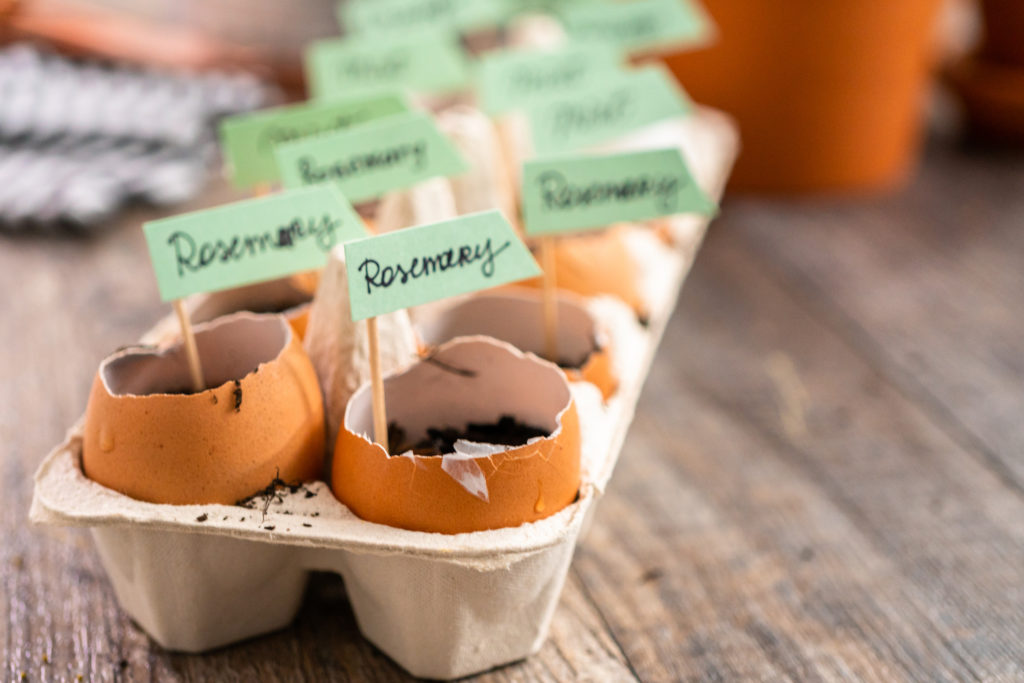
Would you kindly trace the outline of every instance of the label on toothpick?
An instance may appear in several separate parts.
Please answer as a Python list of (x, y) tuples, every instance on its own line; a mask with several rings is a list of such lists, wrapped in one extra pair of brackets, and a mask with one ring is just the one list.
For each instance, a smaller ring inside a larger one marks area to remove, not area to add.
[(522, 189), (525, 232), (532, 235), (559, 233), (605, 227), (616, 222), (639, 221), (681, 213), (713, 214), (718, 206), (698, 187), (678, 148), (669, 148), (596, 156), (581, 156), (530, 161), (524, 164)]
[(453, 145), (437, 128), (432, 118), (424, 112), (410, 112), (390, 116), (384, 119), (338, 132), (280, 145), (275, 149), (281, 177), (284, 187), (297, 187), (322, 183), (334, 183), (353, 203), (380, 196), (389, 191), (404, 188), (432, 177), (458, 175), (468, 170), (468, 165)]
[(499, 210), (491, 210), (436, 223), (414, 227), (346, 243), (345, 248), (352, 319), (356, 321), (437, 300), (484, 289), (540, 275), (540, 269), (531, 254)]
[(347, 32), (378, 35), (398, 32), (452, 30), (470, 30), (498, 24), (508, 12), (502, 0), (349, 0), (338, 5), (338, 19)]
[(434, 31), (390, 35), (358, 36), (314, 43), (306, 55), (307, 80), (313, 97), (320, 98), (351, 95), (387, 87), (405, 88), (414, 92), (447, 93), (467, 87), (471, 80), (466, 57), (455, 34), (447, 31)]
[(598, 82), (549, 98), (526, 109), (535, 151), (539, 155), (557, 154), (605, 142), (643, 126), (665, 119), (689, 114), (691, 107), (688, 97), (664, 69), (656, 66), (650, 66), (639, 69), (619, 72), (607, 72)]
[(366, 237), (364, 223), (336, 188), (325, 186), (304, 189), (252, 199), (145, 223), (143, 227), (162, 300), (180, 299), (192, 293), (216, 291), (286, 276), (301, 271), (323, 267), (333, 246), (344, 241)]
[(585, 2), (570, 4), (561, 8), (558, 13), (570, 37), (575, 40), (600, 41), (613, 45), (624, 52), (650, 51), (660, 49), (677, 49), (708, 44), (714, 37), (713, 25), (702, 9), (690, 0), (632, 0), (628, 2)]
[(601, 44), (571, 44), (558, 49), (549, 51), (531, 50), (507, 50), (488, 53), (481, 58), (477, 74), (479, 96), (484, 110), (492, 115), (526, 107), (555, 95), (563, 95), (567, 90), (597, 83), (605, 73), (621, 68), (620, 53), (610, 46)]
[(275, 145), (324, 133), (336, 131), (390, 115), (408, 111), (410, 107), (404, 96), (396, 91), (344, 99), (307, 102), (228, 117), (221, 123), (220, 132), (228, 175), (237, 187), (247, 188), (260, 183), (278, 182), (279, 176), (274, 151)]

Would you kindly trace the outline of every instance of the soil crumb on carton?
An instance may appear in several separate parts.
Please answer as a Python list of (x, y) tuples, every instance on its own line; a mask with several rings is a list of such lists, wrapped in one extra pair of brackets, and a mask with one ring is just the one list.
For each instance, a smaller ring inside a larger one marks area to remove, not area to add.
[(301, 490), (305, 492), (305, 498), (315, 497), (316, 493), (307, 488), (302, 482), (287, 482), (281, 479), (279, 469), (275, 476), (267, 486), (247, 498), (237, 501), (234, 505), (250, 509), (259, 509), (264, 520), (271, 504), (283, 504), (285, 494), (294, 494)]
[(473, 442), (516, 447), (524, 445), (532, 438), (548, 436), (548, 430), (542, 429), (522, 423), (510, 415), (504, 415), (495, 423), (468, 423), (462, 430), (449, 426), (438, 428), (433, 427), (427, 428), (427, 435), (416, 441), (411, 441), (406, 434), (404, 429), (396, 423), (390, 423), (388, 429), (389, 443), (394, 444), (391, 454), (400, 454), (411, 450), (414, 454), (424, 456), (438, 456), (455, 452), (455, 442), (461, 440)]

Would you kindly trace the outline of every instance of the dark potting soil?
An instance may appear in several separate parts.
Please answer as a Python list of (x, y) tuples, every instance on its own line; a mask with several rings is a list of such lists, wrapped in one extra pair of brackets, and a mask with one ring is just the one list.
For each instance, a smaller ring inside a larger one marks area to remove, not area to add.
[(532, 438), (548, 435), (549, 431), (522, 423), (509, 415), (504, 415), (495, 423), (469, 423), (462, 429), (449, 426), (438, 428), (428, 428), (426, 436), (415, 442), (410, 442), (403, 428), (393, 422), (388, 425), (388, 436), (392, 454), (400, 454), (410, 450), (416, 455), (429, 456), (437, 456), (453, 453), (455, 442), (460, 439), (474, 442), (512, 446), (522, 446)]

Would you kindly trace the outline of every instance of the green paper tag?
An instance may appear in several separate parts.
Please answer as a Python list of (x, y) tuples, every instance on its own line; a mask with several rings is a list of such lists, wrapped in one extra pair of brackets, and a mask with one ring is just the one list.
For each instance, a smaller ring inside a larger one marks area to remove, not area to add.
[(347, 130), (280, 145), (275, 150), (284, 187), (297, 187), (332, 181), (353, 203), (380, 196), (390, 191), (407, 187), (432, 177), (457, 175), (469, 170), (468, 165), (454, 146), (437, 128), (432, 118), (424, 112), (408, 112), (351, 128)]
[(663, 119), (685, 115), (690, 112), (691, 106), (686, 95), (665, 70), (656, 66), (620, 72), (605, 72), (597, 83), (552, 97), (526, 108), (535, 150), (538, 155), (556, 154), (605, 142), (638, 128)]
[(470, 76), (467, 60), (454, 34), (443, 31), (371, 36), (360, 36), (314, 43), (306, 54), (307, 81), (315, 98), (344, 96), (386, 87), (406, 88), (414, 92), (445, 93), (468, 87)]
[(364, 224), (343, 196), (333, 187), (325, 186), (299, 190), (242, 201), (218, 207), (145, 223), (143, 227), (161, 296), (164, 301), (182, 298), (188, 294), (221, 290), (285, 276), (301, 271), (319, 268), (326, 263), (330, 249), (342, 241), (366, 237)]
[(704, 11), (689, 0), (633, 0), (628, 2), (579, 3), (562, 8), (559, 13), (570, 37), (575, 40), (600, 41), (613, 45), (625, 52), (632, 52), (668, 48), (678, 48), (706, 44), (713, 35), (712, 26)]
[(338, 5), (338, 19), (347, 32), (377, 35), (396, 32), (451, 30), (471, 30), (499, 23), (507, 13), (506, 8), (500, 0), (349, 0)]
[(550, 51), (524, 50), (511, 50), (488, 53), (482, 57), (477, 74), (482, 107), (488, 114), (497, 114), (526, 107), (543, 100), (596, 82), (604, 72), (620, 69), (621, 61), (619, 53), (611, 46), (598, 44), (571, 44), (559, 49)]
[(531, 235), (557, 233), (604, 227), (617, 222), (646, 220), (663, 216), (684, 213), (712, 214), (718, 208), (697, 185), (678, 149), (668, 148), (599, 156), (581, 156), (530, 161), (524, 163), (522, 192), (525, 229)]
[(349, 99), (308, 102), (229, 117), (222, 122), (220, 131), (228, 174), (236, 186), (246, 188), (262, 182), (276, 182), (279, 177), (273, 146), (281, 143), (347, 128), (351, 126), (409, 110), (409, 105), (401, 94), (393, 92)]
[(436, 223), (409, 228), (347, 243), (345, 248), (352, 319), (356, 321), (444, 298), (480, 290), (540, 275), (540, 269), (527, 248), (499, 210), (491, 210)]

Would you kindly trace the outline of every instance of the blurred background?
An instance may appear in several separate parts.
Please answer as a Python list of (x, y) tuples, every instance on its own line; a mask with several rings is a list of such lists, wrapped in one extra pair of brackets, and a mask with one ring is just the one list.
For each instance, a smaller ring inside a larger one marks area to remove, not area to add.
[[(0, 5), (0, 223), (6, 231), (96, 227), (128, 202), (174, 205), (194, 197), (217, 172), (215, 122), (222, 116), (305, 97), (301, 57), (309, 41), (339, 34), (336, 4), (331, 0), (282, 3), (271, 0), (1, 0)], [(704, 0), (718, 31), (711, 46), (655, 57), (666, 62), (695, 100), (730, 112), (739, 122), (744, 145), (729, 189), (770, 194), (871, 193), (899, 190), (914, 173), (925, 131), (935, 129), (1001, 145), (1024, 143), (1024, 4), (1016, 0), (860, 0), (853, 2)]]

